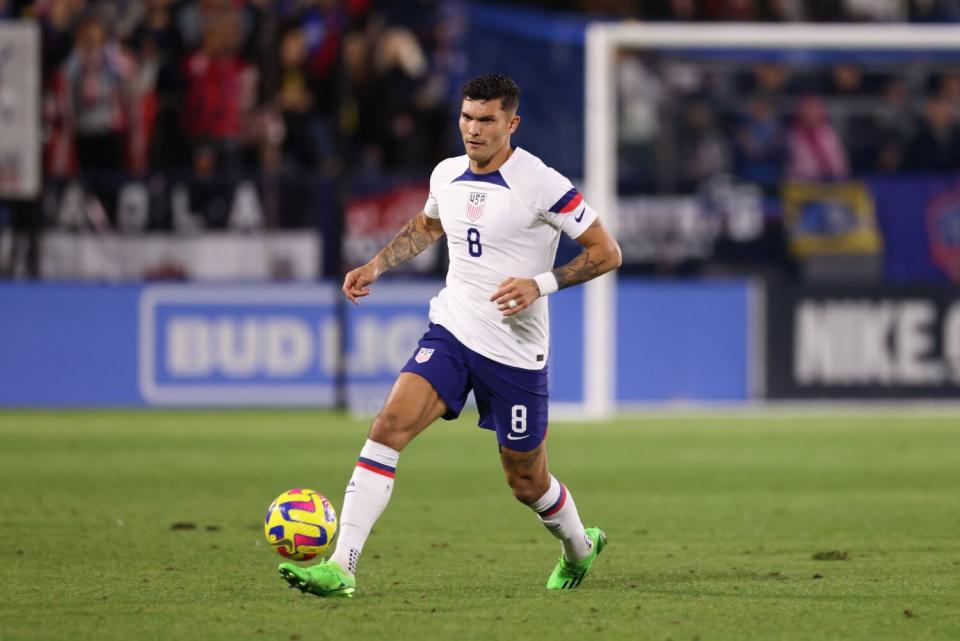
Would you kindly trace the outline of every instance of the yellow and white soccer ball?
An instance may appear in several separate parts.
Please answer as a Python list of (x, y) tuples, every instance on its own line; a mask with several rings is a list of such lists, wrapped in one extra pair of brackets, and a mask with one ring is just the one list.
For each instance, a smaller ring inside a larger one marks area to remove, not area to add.
[(324, 554), (332, 543), (337, 527), (337, 515), (335, 509), (325, 496), (312, 490), (296, 488), (284, 492), (273, 501), (267, 509), (264, 529), (267, 540), (281, 555), (289, 559), (298, 561), (311, 559)]

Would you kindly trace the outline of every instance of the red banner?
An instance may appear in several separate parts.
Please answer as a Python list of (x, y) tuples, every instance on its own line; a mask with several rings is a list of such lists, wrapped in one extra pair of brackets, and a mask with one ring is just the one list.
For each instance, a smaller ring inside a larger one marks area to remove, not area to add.
[[(346, 210), (346, 231), (344, 245), (344, 258), (349, 268), (361, 265), (373, 258), (382, 247), (388, 243), (405, 224), (422, 210), (429, 190), (426, 185), (419, 184), (396, 187), (373, 195), (348, 199)], [(435, 271), (438, 265), (439, 242), (399, 269), (420, 273)]]

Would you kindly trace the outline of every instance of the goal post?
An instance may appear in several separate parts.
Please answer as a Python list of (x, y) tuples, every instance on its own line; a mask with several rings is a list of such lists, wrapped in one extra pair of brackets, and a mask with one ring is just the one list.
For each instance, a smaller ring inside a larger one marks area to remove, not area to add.
[[(586, 120), (585, 127), (585, 188), (592, 206), (602, 217), (611, 233), (616, 237), (617, 220), (616, 173), (616, 103), (613, 60), (616, 49), (609, 44), (613, 31), (609, 25), (592, 25), (587, 29), (585, 72), (586, 76), (585, 107)], [(584, 295), (584, 342), (583, 399), (585, 417), (593, 419), (609, 418), (616, 410), (616, 298), (617, 276), (615, 271), (586, 283)]]
[[(740, 50), (915, 51), (920, 52), (941, 51), (960, 52), (960, 27), (933, 25), (714, 24), (694, 23), (681, 25), (628, 22), (614, 23), (592, 23), (586, 29), (585, 72), (585, 188), (588, 199), (615, 236), (618, 228), (617, 163), (617, 109), (616, 74), (617, 52), (623, 50)], [(617, 368), (616, 331), (617, 275), (611, 273), (585, 284), (584, 307), (584, 340), (583, 415), (592, 419), (607, 418), (616, 413), (616, 375)]]

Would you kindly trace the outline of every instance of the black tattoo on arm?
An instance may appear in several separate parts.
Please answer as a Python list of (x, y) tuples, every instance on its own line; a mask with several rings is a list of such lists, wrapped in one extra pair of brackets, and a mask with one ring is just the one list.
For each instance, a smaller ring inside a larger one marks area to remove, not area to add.
[(418, 215), (409, 221), (385, 247), (378, 253), (378, 263), (379, 271), (382, 272), (408, 261), (429, 247), (440, 235), (433, 232), (421, 221), (422, 215)]
[(586, 282), (609, 271), (616, 265), (596, 247), (588, 247), (568, 263), (553, 270), (560, 289)]

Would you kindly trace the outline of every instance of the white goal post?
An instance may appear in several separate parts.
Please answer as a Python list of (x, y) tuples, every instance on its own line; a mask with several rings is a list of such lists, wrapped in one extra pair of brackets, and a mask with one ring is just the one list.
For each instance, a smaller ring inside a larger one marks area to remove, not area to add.
[[(594, 23), (587, 28), (585, 71), (585, 192), (590, 203), (601, 215), (615, 236), (617, 228), (617, 149), (616, 138), (617, 108), (615, 74), (616, 52), (623, 49), (633, 50), (675, 48), (692, 49), (769, 49), (786, 50), (809, 49), (852, 50), (960, 50), (960, 26), (895, 25), (751, 24), (654, 24), (623, 22), (619, 23)], [(586, 417), (596, 419), (609, 417), (616, 412), (616, 274), (612, 273), (584, 284), (584, 373), (583, 410)]]

